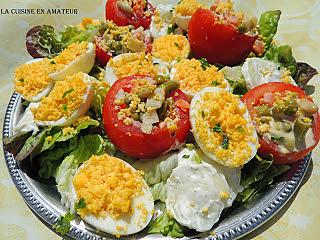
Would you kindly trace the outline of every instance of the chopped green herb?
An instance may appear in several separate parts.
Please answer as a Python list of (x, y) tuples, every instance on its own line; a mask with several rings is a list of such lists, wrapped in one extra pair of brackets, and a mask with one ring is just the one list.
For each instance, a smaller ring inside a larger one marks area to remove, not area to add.
[(170, 34), (175, 32), (175, 30), (179, 27), (175, 24), (171, 25), (168, 27), (167, 33)]
[(206, 70), (208, 66), (209, 68), (211, 66), (205, 58), (201, 58), (197, 61), (200, 61), (201, 65), (201, 67), (204, 69), (202, 70)]
[(53, 60), (49, 62), (51, 63), (50, 64), (54, 65), (55, 64), (56, 64), (54, 60)]
[(195, 148), (194, 144), (190, 143), (189, 143), (187, 144), (186, 145), (187, 149), (190, 150), (196, 149)]
[(22, 78), (18, 80), (21, 82), (23, 82), (26, 81)]
[(179, 48), (179, 46), (175, 41), (175, 46)]
[(236, 129), (237, 131), (242, 132), (244, 131), (244, 128), (242, 126), (238, 126)]
[(224, 149), (228, 149), (229, 147), (229, 140), (228, 136), (224, 134), (223, 136), (222, 145), (223, 150)]
[(218, 86), (220, 84), (216, 81), (212, 81), (212, 86)]
[(62, 96), (62, 98), (66, 97), (67, 95), (68, 94), (74, 91), (74, 89), (72, 88), (70, 89), (65, 92), (64, 93)]
[(53, 228), (56, 229), (57, 232), (61, 234), (65, 234), (68, 233), (71, 227), (70, 221), (74, 220), (74, 215), (69, 212), (71, 211), (69, 211), (63, 216), (59, 217), (59, 218), (55, 224), (54, 224)]
[(203, 162), (202, 161), (201, 157), (197, 154), (195, 154), (194, 161), (199, 164)]
[(201, 112), (203, 119), (205, 116), (205, 115), (204, 111)]
[(217, 124), (216, 124), (212, 130), (215, 132), (217, 132), (222, 133), (222, 129), (220, 125), (220, 123), (219, 123)]
[(189, 155), (183, 155), (183, 158), (189, 158), (191, 156)]
[(176, 59), (178, 63), (181, 61), (181, 58), (179, 57)]
[(63, 107), (62, 107), (65, 112), (66, 110), (67, 112), (68, 108), (67, 104), (63, 104)]
[(278, 142), (284, 139), (284, 137), (273, 135), (271, 135), (271, 140), (274, 141)]
[(86, 207), (86, 203), (84, 199), (85, 198), (81, 198), (78, 202), (75, 203), (75, 210), (82, 209), (84, 209)]

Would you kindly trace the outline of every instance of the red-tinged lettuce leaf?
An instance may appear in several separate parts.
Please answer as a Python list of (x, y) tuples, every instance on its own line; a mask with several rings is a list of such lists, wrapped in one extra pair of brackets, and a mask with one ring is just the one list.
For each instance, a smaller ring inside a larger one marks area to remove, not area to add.
[(294, 78), (294, 79), (298, 86), (303, 87), (310, 81), (313, 77), (314, 76), (318, 74), (317, 70), (308, 64), (307, 63), (299, 62), (298, 61), (297, 66), (298, 68), (297, 73)]

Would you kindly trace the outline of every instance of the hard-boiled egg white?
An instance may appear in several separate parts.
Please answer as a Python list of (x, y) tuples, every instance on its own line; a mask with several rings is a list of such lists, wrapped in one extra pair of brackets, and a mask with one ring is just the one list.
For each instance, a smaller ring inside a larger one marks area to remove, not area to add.
[(167, 194), (166, 205), (168, 213), (172, 215), (180, 224), (196, 230), (202, 232), (210, 230), (215, 223), (219, 220), (222, 210), (227, 207), (231, 206), (234, 196), (236, 195), (229, 186), (225, 177), (223, 174), (218, 172), (213, 165), (200, 160), (196, 158), (196, 150), (183, 149), (178, 156), (179, 162), (177, 167), (173, 169), (172, 173), (167, 181)]
[(174, 22), (181, 28), (185, 31), (189, 30), (188, 29), (189, 23), (193, 14), (197, 9), (201, 7), (203, 8), (207, 7), (208, 9), (215, 1), (213, 0), (181, 0), (177, 5), (173, 13)]
[(36, 107), (32, 108), (31, 109), (35, 121), (37, 125), (42, 126), (65, 126), (70, 124), (79, 117), (83, 115), (88, 111), (93, 95), (93, 78), (86, 74), (81, 72), (70, 76), (66, 77), (64, 81), (57, 81), (51, 92), (38, 103)]
[(193, 134), (197, 143), (204, 153), (210, 158), (225, 166), (232, 167), (240, 167), (252, 159), (255, 155), (259, 146), (257, 134), (247, 109), (238, 96), (219, 88), (211, 87), (207, 87), (195, 95), (191, 102), (190, 109), (190, 118)]
[(199, 60), (193, 59), (184, 59), (174, 65), (170, 72), (170, 78), (172, 81), (176, 81), (180, 83), (180, 89), (188, 96), (192, 98), (195, 94), (203, 89), (203, 88), (213, 86), (222, 88), (228, 91), (229, 87), (228, 81), (227, 83), (222, 72), (218, 71), (218, 68), (212, 65), (210, 66), (202, 66)]
[(154, 61), (160, 63), (160, 62), (167, 66), (170, 70), (171, 69), (173, 65), (180, 61), (184, 59), (187, 59), (189, 55), (191, 50), (190, 45), (188, 40), (185, 36), (176, 34), (169, 34), (171, 35), (166, 35), (158, 38), (153, 41), (152, 48), (152, 55), (154, 59)]
[(55, 67), (55, 71), (50, 74), (51, 78), (57, 81), (62, 81), (68, 76), (72, 75), (78, 72), (89, 73), (93, 66), (95, 61), (95, 47), (93, 43), (82, 42), (80, 43), (75, 43), (71, 44), (56, 57), (52, 59), (52, 61)]
[(157, 38), (168, 34), (168, 29), (174, 24), (172, 11), (173, 7), (172, 5), (166, 5), (160, 4), (158, 5), (157, 5), (153, 15), (151, 19), (150, 29), (151, 37), (153, 38)]
[(139, 232), (147, 226), (151, 219), (153, 214), (154, 204), (152, 195), (140, 172), (134, 169), (131, 165), (120, 159), (105, 154), (100, 156), (93, 156), (80, 167), (75, 174), (71, 188), (72, 192), (72, 199), (77, 201), (82, 198), (86, 201), (86, 207), (78, 212), (84, 221), (95, 227), (99, 230), (115, 235), (127, 235)]
[(291, 84), (296, 85), (295, 81), (293, 79), (290, 75), (290, 72), (284, 69), (281, 69), (279, 65), (273, 62), (264, 59), (258, 58), (248, 58), (241, 68), (242, 73), (246, 82), (247, 87), (250, 89), (262, 84), (270, 82), (282, 82)]
[(43, 97), (48, 95), (54, 85), (54, 80), (48, 75), (53, 71), (53, 67), (50, 60), (45, 58), (41, 58), (37, 59), (34, 59), (18, 67), (15, 72), (14, 82), (15, 84), (15, 90), (25, 99), (31, 102), (35, 102), (40, 101)]
[(146, 55), (143, 53), (125, 53), (115, 57), (109, 61), (105, 69), (104, 79), (111, 87), (115, 81), (119, 79), (127, 76), (138, 75), (148, 75), (153, 76), (160, 75), (167, 76), (169, 75), (169, 71), (165, 65), (161, 64), (154, 63), (150, 54)]

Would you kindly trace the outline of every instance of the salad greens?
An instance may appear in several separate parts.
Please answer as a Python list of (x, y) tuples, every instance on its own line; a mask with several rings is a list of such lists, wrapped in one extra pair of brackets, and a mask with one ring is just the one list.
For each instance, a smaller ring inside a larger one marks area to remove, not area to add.
[(258, 30), (265, 44), (265, 49), (268, 49), (277, 31), (278, 23), (280, 19), (281, 11), (279, 10), (275, 10), (273, 11), (267, 11), (262, 14), (258, 22)]
[(272, 156), (264, 159), (256, 155), (256, 157), (246, 164), (244, 166), (241, 172), (241, 184), (244, 190), (237, 195), (236, 201), (244, 205), (248, 204), (259, 196), (262, 192), (267, 190), (273, 182), (274, 178), (289, 170), (291, 166), (287, 165), (273, 165)]
[(309, 65), (309, 64), (301, 62), (298, 62), (297, 65), (297, 72), (294, 78), (294, 79), (298, 86), (303, 87), (312, 79), (312, 77), (318, 74), (317, 70)]

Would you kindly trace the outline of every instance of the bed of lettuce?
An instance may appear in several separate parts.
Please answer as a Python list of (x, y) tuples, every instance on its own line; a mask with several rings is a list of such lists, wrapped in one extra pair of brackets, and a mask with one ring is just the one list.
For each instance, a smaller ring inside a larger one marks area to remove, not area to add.
[[(33, 162), (38, 181), (53, 179), (61, 195), (62, 203), (72, 208), (72, 203), (68, 203), (66, 197), (69, 193), (68, 186), (77, 168), (93, 154), (97, 155), (107, 153), (127, 159), (108, 139), (103, 130), (101, 116), (103, 101), (109, 89), (102, 87), (95, 90), (94, 98), (88, 114), (91, 118), (75, 127), (75, 131), (66, 135), (61, 127), (49, 127), (40, 129), (35, 133), (26, 133), (4, 139), (5, 148), (14, 154), (17, 161), (21, 160)], [(274, 43), (273, 38), (277, 31), (281, 10), (264, 12), (261, 16), (258, 23), (259, 36), (265, 42), (266, 52), (261, 57), (277, 63), (290, 71), (293, 78), (299, 86), (303, 88), (313, 76), (317, 74), (316, 70), (306, 63), (297, 62), (293, 56), (290, 46), (286, 45), (279, 46)], [(94, 36), (104, 29), (103, 24), (98, 25), (89, 25), (84, 28), (76, 26), (66, 26), (58, 32), (51, 26), (46, 25), (34, 27), (28, 36), (32, 35), (32, 39), (27, 40), (27, 47), (29, 52), (44, 57), (54, 57), (71, 43), (79, 41), (93, 41)], [(150, 234), (157, 233), (176, 238), (183, 237), (189, 229), (182, 226), (167, 213), (164, 204), (166, 193), (165, 183), (177, 163), (169, 159), (156, 166), (152, 172), (145, 174), (145, 178), (152, 191), (155, 201), (163, 212), (153, 220), (145, 231)], [(264, 159), (257, 156), (242, 168), (241, 183), (244, 189), (237, 197), (235, 205), (244, 207), (270, 188), (275, 178), (291, 168), (287, 165), (272, 165), (272, 157)], [(244, 80), (241, 74), (225, 74), (235, 94), (242, 95), (247, 91)], [(61, 217), (55, 227), (58, 232), (62, 234), (68, 233), (73, 216), (69, 211), (65, 216)], [(90, 74), (96, 76), (102, 70), (96, 65)], [(52, 137), (49, 142), (48, 136)], [(28, 102), (22, 104), (27, 106)]]

